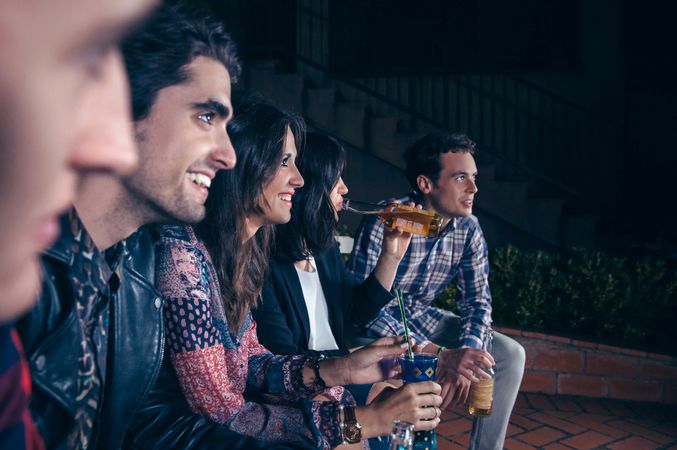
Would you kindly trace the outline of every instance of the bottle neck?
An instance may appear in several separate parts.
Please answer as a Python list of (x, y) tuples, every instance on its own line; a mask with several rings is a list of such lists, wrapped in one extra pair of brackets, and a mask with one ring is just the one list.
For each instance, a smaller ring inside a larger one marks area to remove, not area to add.
[(343, 199), (342, 208), (345, 210), (363, 214), (371, 214), (383, 212), (384, 206), (379, 204), (357, 201), (350, 199)]
[[(482, 349), (488, 352), (491, 352), (494, 334), (493, 329), (489, 328), (483, 342)], [(495, 372), (494, 368), (488, 368), (490, 369), (484, 371), (488, 374), (493, 378), (495, 376)]]

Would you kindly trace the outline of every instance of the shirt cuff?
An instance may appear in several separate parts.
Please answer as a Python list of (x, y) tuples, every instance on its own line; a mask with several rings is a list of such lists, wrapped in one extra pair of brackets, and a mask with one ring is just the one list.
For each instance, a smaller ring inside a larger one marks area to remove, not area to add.
[(322, 443), (321, 449), (333, 449), (342, 443), (342, 436), (340, 428), (339, 411), (339, 402), (312, 402), (311, 410), (314, 422), (317, 427)]
[(291, 384), (294, 391), (304, 393), (307, 398), (319, 392), (325, 388), (325, 386), (321, 386), (315, 379), (308, 385), (304, 384), (303, 374), (305, 363), (313, 364), (316, 358), (311, 356), (306, 356), (299, 358), (293, 358), (289, 363), (288, 369)]
[(465, 338), (460, 340), (460, 348), (465, 348), (482, 349), (482, 345), (481, 341), (477, 338), (473, 337), (467, 337)]

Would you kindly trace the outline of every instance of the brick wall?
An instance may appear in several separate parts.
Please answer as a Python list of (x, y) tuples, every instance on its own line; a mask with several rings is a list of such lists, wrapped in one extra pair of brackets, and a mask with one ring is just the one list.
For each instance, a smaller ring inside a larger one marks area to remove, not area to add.
[(645, 352), (555, 336), (506, 328), (496, 327), (497, 331), (511, 336), (522, 344), (526, 351), (526, 368), (521, 390), (528, 392), (537, 392), (655, 402), (677, 404), (677, 359), (671, 356)]

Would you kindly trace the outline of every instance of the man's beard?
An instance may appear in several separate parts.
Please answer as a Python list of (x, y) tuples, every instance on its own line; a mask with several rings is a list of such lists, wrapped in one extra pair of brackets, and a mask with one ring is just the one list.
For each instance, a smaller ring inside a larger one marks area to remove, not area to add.
[(201, 204), (197, 206), (189, 204), (185, 199), (168, 199), (166, 200), (153, 198), (152, 192), (159, 191), (145, 186), (136, 186), (132, 180), (125, 180), (125, 185), (130, 194), (130, 204), (126, 207), (136, 209), (142, 217), (144, 224), (154, 223), (177, 224), (195, 224), (201, 222), (205, 216), (205, 205)]

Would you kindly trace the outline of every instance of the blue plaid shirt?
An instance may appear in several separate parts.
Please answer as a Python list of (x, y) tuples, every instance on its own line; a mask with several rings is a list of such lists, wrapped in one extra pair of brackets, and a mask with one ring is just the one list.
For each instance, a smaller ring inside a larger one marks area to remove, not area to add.
[[(437, 239), (414, 235), (410, 245), (398, 268), (393, 287), (401, 289), (409, 325), (410, 333), (422, 347), (430, 343), (429, 337), (436, 329), (441, 319), (445, 316), (443, 311), (430, 305), (455, 278), (459, 294), (456, 303), (460, 318), (459, 347), (481, 348), (491, 327), (491, 295), (488, 283), (489, 265), (487, 246), (476, 216), (453, 218)], [(348, 263), (348, 269), (358, 282), (363, 282), (375, 268), (381, 249), (385, 226), (373, 216), (365, 216), (357, 232), (354, 247)], [(393, 300), (384, 307), (376, 318), (367, 325), (369, 336), (404, 335), (397, 301)], [(413, 201), (418, 204), (423, 202), (421, 198), (412, 194), (399, 200), (403, 202)]]

